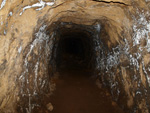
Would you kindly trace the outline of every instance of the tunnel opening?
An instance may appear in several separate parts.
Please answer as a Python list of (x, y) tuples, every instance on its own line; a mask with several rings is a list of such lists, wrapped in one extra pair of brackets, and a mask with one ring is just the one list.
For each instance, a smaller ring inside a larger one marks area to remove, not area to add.
[[(74, 111), (77, 113), (81, 113), (85, 112), (90, 113), (95, 112), (93, 113), (98, 113), (101, 111), (105, 113), (115, 112), (115, 108), (111, 105), (111, 101), (106, 100), (107, 97), (103, 99), (103, 94), (97, 98), (96, 94), (97, 95), (104, 91), (99, 88), (101, 84), (100, 84), (99, 80), (95, 85), (95, 81), (98, 81), (97, 76), (93, 76), (98, 74), (100, 67), (100, 63), (101, 59), (104, 54), (100, 54), (102, 53), (103, 46), (101, 40), (102, 35), (104, 39), (105, 38), (108, 38), (107, 31), (106, 33), (105, 29), (100, 30), (101, 28), (100, 22), (92, 25), (79, 25), (71, 23), (62, 23), (56, 25), (60, 26), (55, 30), (55, 41), (53, 47), (52, 59), (51, 60), (53, 63), (53, 67), (56, 68), (56, 72), (54, 72), (54, 76), (51, 77), (52, 82), (56, 83), (56, 90), (52, 96), (51, 95), (50, 101), (53, 105), (55, 107), (52, 112), (55, 113), (60, 113), (58, 112), (66, 113), (66, 111)], [(100, 109), (101, 103), (102, 105), (104, 101), (105, 105), (103, 106), (107, 106), (112, 110), (108, 110), (107, 107), (102, 107), (105, 109)], [(124, 113), (119, 109), (116, 110), (120, 112), (118, 113)], [(95, 95), (93, 97), (93, 93), (89, 93), (93, 91)], [(69, 102), (69, 106), (67, 105)], [(90, 103), (95, 103), (93, 104)]]
[(57, 72), (64, 70), (81, 70), (88, 70), (93, 73), (96, 67), (96, 57), (95, 48), (96, 46), (95, 41), (96, 35), (94, 27), (92, 26), (79, 25), (71, 23), (62, 23), (64, 24), (59, 24), (59, 28), (56, 29), (55, 35), (55, 39), (56, 39), (54, 43), (52, 57), (51, 61), (53, 62), (53, 70), (54, 72), (54, 67)]
[(91, 49), (91, 45), (90, 40), (88, 36), (82, 32), (69, 32), (61, 35), (59, 43), (58, 42), (57, 53), (56, 62), (58, 70), (67, 69), (75, 69), (77, 70), (82, 69), (86, 69), (91, 67), (90, 65), (91, 55), (92, 57)]

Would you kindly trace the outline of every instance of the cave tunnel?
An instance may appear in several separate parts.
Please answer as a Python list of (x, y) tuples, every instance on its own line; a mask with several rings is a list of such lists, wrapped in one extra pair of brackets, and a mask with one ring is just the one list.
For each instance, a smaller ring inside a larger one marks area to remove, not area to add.
[[(65, 29), (61, 31), (59, 31), (60, 33), (60, 39), (58, 43), (58, 46), (56, 52), (56, 64), (58, 69), (62, 68), (71, 69), (81, 69), (85, 68), (92, 69), (92, 65), (94, 65), (95, 64), (90, 64), (92, 59), (92, 53), (93, 55), (92, 49), (93, 51), (92, 44), (93, 46), (92, 39), (89, 34), (84, 31), (81, 30), (83, 29), (76, 29), (68, 28), (70, 29)], [(65, 32), (65, 33), (63, 32), (64, 30)]]
[(150, 113), (150, 6), (150, 0), (34, 0), (21, 1), (17, 0), (8, 2), (7, 0), (3, 0), (0, 3), (0, 113), (102, 113)]
[[(101, 109), (98, 105), (107, 100), (101, 98), (97, 99), (100, 101), (94, 102), (97, 98), (94, 99), (93, 97), (97, 97), (87, 93), (94, 91), (94, 95), (104, 91), (97, 90), (96, 88), (101, 84), (97, 84), (97, 86), (90, 84), (91, 86), (90, 87), (87, 85), (89, 81), (94, 81), (94, 84), (97, 79), (97, 75), (96, 75), (99, 70), (97, 68), (99, 64), (97, 64), (97, 60), (101, 60), (100, 55), (102, 51), (101, 38), (102, 36), (106, 38), (108, 38), (108, 34), (103, 27), (104, 27), (103, 23), (97, 22), (92, 25), (87, 25), (77, 24), (69, 22), (58, 22), (57, 25), (60, 26), (56, 29), (54, 29), (55, 33), (56, 33), (54, 37), (55, 37), (56, 41), (54, 42), (52, 55), (53, 55), (52, 59), (49, 61), (52, 62), (53, 70), (54, 71), (55, 70), (52, 77), (54, 80), (56, 84), (56, 91), (54, 91), (54, 94), (50, 100), (56, 108), (56, 109), (52, 110), (53, 113), (66, 112), (63, 108), (66, 108), (65, 103), (63, 106), (61, 102), (66, 101), (66, 103), (70, 103), (69, 107), (71, 108), (69, 109), (74, 109), (74, 112), (82, 113), (83, 112), (91, 113), (92, 112), (97, 113), (101, 112), (106, 113), (112, 112), (112, 113), (116, 111), (120, 113), (124, 113), (120, 109), (113, 107), (109, 102), (104, 104), (103, 108), (105, 109), (101, 110), (99, 109)], [(57, 79), (55, 79), (56, 75), (60, 81), (62, 80), (66, 82), (64, 84), (60, 83)], [(104, 107), (105, 105), (110, 107), (108, 111), (105, 107)], [(91, 105), (92, 104), (83, 103), (86, 101), (89, 103), (96, 103)], [(68, 95), (65, 94), (68, 92), (74, 92), (72, 93)], [(49, 110), (52, 106), (50, 103), (49, 108)], [(92, 98), (92, 100), (91, 100), (87, 98)], [(79, 88), (81, 90), (78, 90), (78, 86)], [(91, 109), (87, 109), (91, 107), (92, 105)], [(75, 92), (78, 92), (77, 95)], [(102, 97), (103, 93), (102, 94), (100, 97)], [(74, 103), (78, 103), (79, 104), (74, 104)], [(87, 106), (88, 107), (83, 107), (83, 106)], [(76, 100), (73, 98), (77, 98)], [(85, 90), (88, 89), (89, 91)], [(107, 47), (102, 47), (105, 48)], [(92, 77), (93, 79), (90, 78)], [(94, 106), (96, 105), (97, 107)], [(79, 110), (82, 109), (81, 111)]]

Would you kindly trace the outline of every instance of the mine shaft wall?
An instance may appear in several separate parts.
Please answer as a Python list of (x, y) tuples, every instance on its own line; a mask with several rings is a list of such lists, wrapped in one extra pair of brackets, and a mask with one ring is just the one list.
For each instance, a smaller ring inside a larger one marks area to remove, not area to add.
[[(53, 49), (57, 38), (57, 34), (55, 31), (57, 28), (57, 22), (70, 22), (78, 25), (95, 26), (94, 30), (97, 30), (97, 46), (95, 50), (97, 54), (95, 58), (96, 64), (95, 70), (96, 72), (95, 76), (99, 78), (103, 85), (108, 88), (114, 100), (125, 110), (130, 113), (148, 113), (150, 110), (149, 106), (150, 104), (150, 92), (149, 88), (150, 80), (150, 40), (149, 36), (150, 28), (150, 22), (149, 20), (150, 16), (148, 6), (148, 1), (141, 0), (137, 1), (119, 1), (108, 2), (84, 1), (69, 1), (65, 2), (60, 0), (53, 2), (44, 2), (46, 5), (40, 7), (41, 9), (32, 6), (37, 3), (42, 3), (38, 1), (34, 3), (30, 1), (21, 3), (16, 0), (12, 4), (3, 0), (0, 10), (1, 23), (0, 26), (0, 97), (0, 111), (6, 113), (16, 113), (17, 111), (22, 112), (35, 112), (36, 108), (40, 108), (39, 112), (45, 112), (48, 101), (41, 101), (49, 99), (52, 88), (52, 84), (50, 81), (50, 77), (55, 69), (55, 63), (53, 64), (52, 60)], [(26, 7), (28, 5), (31, 7)]]

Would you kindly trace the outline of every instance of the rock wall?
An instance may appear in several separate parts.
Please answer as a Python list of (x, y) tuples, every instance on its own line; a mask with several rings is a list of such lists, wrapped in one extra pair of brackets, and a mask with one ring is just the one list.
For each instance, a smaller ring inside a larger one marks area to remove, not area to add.
[(58, 0), (54, 1), (48, 0), (29, 0), (23, 1), (13, 0), (15, 1), (7, 0), (2, 0), (0, 3), (0, 113), (21, 113), (48, 112), (46, 106), (50, 97), (52, 86), (50, 80), (50, 76), (52, 76), (55, 67), (55, 63), (53, 63), (53, 50), (56, 46), (57, 38), (58, 34), (57, 30), (61, 23), (70, 23), (85, 26), (89, 26), (93, 29), (89, 32), (93, 32), (96, 35), (94, 39), (95, 45), (95, 60), (96, 64), (95, 69), (96, 75), (109, 90), (114, 100), (128, 113), (148, 113), (150, 110), (149, 106), (150, 104), (150, 92), (149, 88), (150, 82), (150, 37), (149, 39), (150, 26), (149, 17), (150, 19), (149, 8), (149, 1), (147, 0), (87, 0)]

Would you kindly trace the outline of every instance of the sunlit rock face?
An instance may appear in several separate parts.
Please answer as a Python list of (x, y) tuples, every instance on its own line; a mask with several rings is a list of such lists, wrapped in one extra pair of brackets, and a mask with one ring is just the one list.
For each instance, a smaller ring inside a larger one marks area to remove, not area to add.
[(26, 0), (21, 1), (15, 0), (11, 1), (5, 0), (0, 1), (0, 113), (44, 113), (48, 112), (46, 105), (48, 104), (51, 93), (53, 89), (53, 85), (51, 82), (51, 77), (57, 70), (58, 63), (56, 61), (58, 55), (57, 49), (62, 35), (69, 34), (70, 32), (85, 35), (85, 42), (90, 45), (90, 49), (87, 52), (91, 54), (91, 59), (86, 57), (89, 62), (90, 68), (93, 68), (95, 76), (102, 82), (103, 86), (108, 88), (114, 100), (119, 104), (122, 109), (128, 113), (150, 113), (150, 89), (149, 91), (150, 83), (150, 34), (150, 23), (149, 0), (134, 0), (130, 1), (126, 0), (60, 0), (53, 1), (49, 0)]

